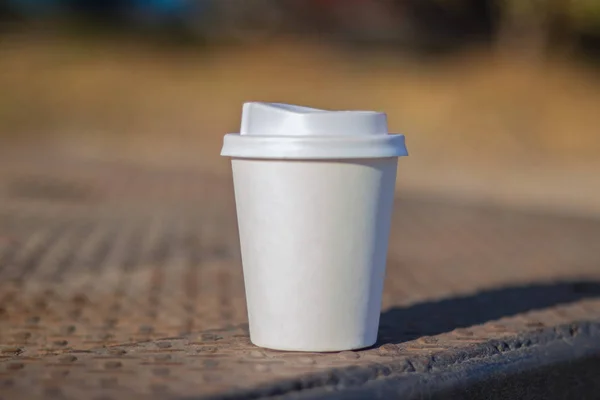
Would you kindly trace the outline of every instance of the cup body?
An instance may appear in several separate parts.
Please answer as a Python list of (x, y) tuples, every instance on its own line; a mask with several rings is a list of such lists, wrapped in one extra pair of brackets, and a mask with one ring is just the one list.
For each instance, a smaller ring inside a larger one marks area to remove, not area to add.
[(347, 350), (367, 347), (376, 343), (379, 320), (397, 168), (397, 157), (383, 158), (331, 160), (276, 160), (232, 158), (232, 165), (251, 341), (257, 346), (280, 350), (321, 352)]

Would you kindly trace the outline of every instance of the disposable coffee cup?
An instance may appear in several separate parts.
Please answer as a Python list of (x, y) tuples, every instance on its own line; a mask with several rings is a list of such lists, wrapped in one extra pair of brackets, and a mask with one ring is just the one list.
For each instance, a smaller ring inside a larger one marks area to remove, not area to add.
[(222, 155), (231, 157), (251, 341), (258, 346), (277, 350), (323, 352), (357, 349), (372, 346), (377, 339), (398, 157), (407, 155), (403, 135), (388, 135), (386, 114), (367, 111), (331, 111), (274, 103), (246, 103), (243, 108), (241, 133), (225, 135)]

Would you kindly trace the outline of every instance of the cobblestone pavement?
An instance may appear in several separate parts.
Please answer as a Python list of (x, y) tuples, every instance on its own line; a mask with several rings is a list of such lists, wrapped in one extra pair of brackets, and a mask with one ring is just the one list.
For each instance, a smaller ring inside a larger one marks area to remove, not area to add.
[[(324, 354), (276, 352), (255, 347), (249, 343), (232, 189), (229, 178), (187, 171), (157, 170), (113, 163), (42, 159), (5, 162), (0, 170), (0, 399), (59, 397), (104, 399), (191, 396), (234, 396), (250, 398), (296, 395), (306, 390), (334, 391), (346, 386), (360, 386), (389, 377), (439, 371), (449, 365), (484, 357), (477, 349), (487, 346), (487, 357), (507, 357), (511, 352), (552, 341), (571, 340), (590, 323), (600, 322), (600, 221), (556, 215), (539, 215), (477, 205), (452, 204), (401, 194), (395, 206), (379, 342), (368, 350)], [(547, 338), (542, 342), (530, 339), (537, 335)], [(542, 335), (553, 329), (552, 340)]]

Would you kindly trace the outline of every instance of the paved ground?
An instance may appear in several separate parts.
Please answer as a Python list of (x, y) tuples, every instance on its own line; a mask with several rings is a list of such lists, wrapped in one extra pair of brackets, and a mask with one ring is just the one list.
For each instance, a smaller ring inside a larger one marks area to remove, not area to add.
[[(263, 350), (249, 344), (232, 192), (229, 179), (190, 171), (142, 168), (124, 164), (62, 160), (40, 157), (34, 159), (4, 158), (0, 174), (0, 399), (53, 397), (82, 398), (194, 397), (272, 398), (401, 397), (469, 395), (473, 398), (524, 398), (528, 386), (552, 389), (552, 384), (581, 371), (567, 387), (581, 399), (593, 389), (600, 345), (600, 255), (596, 249), (600, 234), (600, 221), (556, 215), (531, 214), (503, 209), (435, 201), (405, 193), (398, 199), (394, 216), (379, 342), (369, 350), (324, 354), (300, 354)], [(507, 385), (507, 376), (528, 370), (520, 385)]]

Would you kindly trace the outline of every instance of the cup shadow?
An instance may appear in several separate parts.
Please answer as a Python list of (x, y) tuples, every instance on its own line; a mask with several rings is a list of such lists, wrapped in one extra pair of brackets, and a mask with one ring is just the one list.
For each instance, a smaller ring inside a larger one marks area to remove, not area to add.
[(406, 308), (394, 307), (383, 312), (380, 318), (379, 336), (376, 345), (391, 344), (397, 344), (415, 339), (422, 336), (430, 336), (452, 331), (458, 328), (464, 328), (522, 313), (575, 302), (587, 298), (600, 297), (600, 282), (594, 281), (564, 281), (545, 284), (535, 283), (527, 285), (506, 287), (483, 291), (470, 295), (417, 304)]

